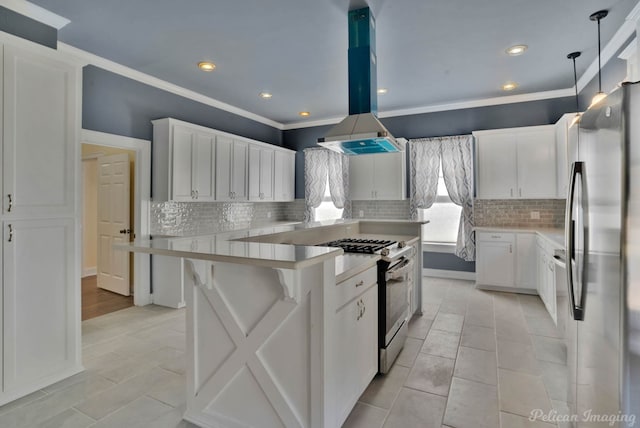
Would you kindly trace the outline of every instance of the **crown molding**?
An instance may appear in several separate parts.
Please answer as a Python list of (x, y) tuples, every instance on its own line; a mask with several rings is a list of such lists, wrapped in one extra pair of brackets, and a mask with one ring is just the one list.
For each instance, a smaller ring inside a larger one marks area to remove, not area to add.
[(15, 12), (40, 22), (56, 29), (59, 30), (71, 22), (70, 20), (47, 10), (30, 2), (23, 0), (0, 0), (0, 5)]
[(628, 60), (637, 54), (638, 43), (638, 39), (636, 36), (618, 56), (618, 58), (624, 60)]
[[(430, 105), (413, 108), (394, 110), (379, 112), (378, 117), (383, 118), (431, 113), (443, 111), (456, 110), (482, 107), (505, 104), (518, 103), (548, 99), (574, 96), (574, 88), (563, 89), (532, 93), (497, 97), (462, 101), (451, 103)], [(288, 130), (335, 124), (342, 120), (345, 116), (336, 118), (326, 119), (309, 122), (300, 122), (285, 124), (283, 129)]]
[(58, 51), (80, 63), (82, 65), (93, 65), (128, 78), (207, 105), (216, 108), (247, 118), (281, 130), (283, 129), (283, 125), (275, 121), (239, 108), (215, 99), (136, 70), (64, 43), (58, 41)]

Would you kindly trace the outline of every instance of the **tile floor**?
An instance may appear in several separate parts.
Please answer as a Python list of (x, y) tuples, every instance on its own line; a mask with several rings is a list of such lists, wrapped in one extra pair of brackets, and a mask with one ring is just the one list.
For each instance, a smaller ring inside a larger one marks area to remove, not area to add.
[[(566, 352), (551, 320), (538, 297), (474, 290), (472, 282), (425, 278), (423, 316), (412, 320), (406, 345), (390, 373), (376, 378), (362, 396), (346, 422), (344, 427), (421, 427), (483, 428), (553, 427), (549, 424), (528, 422), (527, 418), (532, 408), (563, 410), (566, 404), (562, 402), (566, 376), (562, 363)], [(185, 340), (184, 311), (148, 306), (129, 308), (83, 322), (83, 355), (86, 371), (0, 408), (0, 428), (154, 427), (194, 427), (181, 419), (185, 404), (184, 346)]]

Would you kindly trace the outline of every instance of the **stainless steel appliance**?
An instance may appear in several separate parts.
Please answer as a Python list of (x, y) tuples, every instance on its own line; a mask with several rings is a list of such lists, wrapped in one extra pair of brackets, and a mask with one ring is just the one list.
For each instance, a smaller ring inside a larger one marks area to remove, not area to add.
[(414, 248), (401, 242), (387, 240), (346, 238), (321, 244), (319, 246), (329, 246), (342, 248), (346, 253), (373, 254), (378, 254), (382, 256), (378, 263), (378, 331), (379, 353), (379, 373), (387, 373), (404, 345), (407, 336), (409, 309), (409, 294), (412, 289), (414, 266)]
[(638, 426), (640, 415), (640, 83), (626, 84), (584, 113), (579, 124), (577, 153), (574, 158), (567, 201), (566, 222), (566, 261), (569, 317), (566, 328), (568, 351), (569, 386), (567, 399), (574, 427), (610, 426), (619, 427)]

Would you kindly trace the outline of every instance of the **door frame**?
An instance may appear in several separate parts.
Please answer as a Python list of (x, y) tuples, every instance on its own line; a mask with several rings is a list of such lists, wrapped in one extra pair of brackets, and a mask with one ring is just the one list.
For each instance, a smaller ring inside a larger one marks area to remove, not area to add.
[[(136, 239), (150, 239), (150, 223), (149, 219), (151, 198), (151, 141), (90, 130), (82, 129), (80, 133), (80, 144), (89, 144), (116, 148), (134, 151), (136, 155), (134, 177), (134, 214), (133, 223)], [(142, 306), (152, 303), (150, 288), (150, 254), (134, 253), (134, 275), (133, 279), (134, 305)]]

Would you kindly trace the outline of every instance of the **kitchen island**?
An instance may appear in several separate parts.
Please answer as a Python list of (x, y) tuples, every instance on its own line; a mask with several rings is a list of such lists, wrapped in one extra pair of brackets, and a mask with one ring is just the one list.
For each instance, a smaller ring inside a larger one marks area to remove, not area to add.
[(184, 419), (203, 427), (340, 427), (378, 369), (378, 307), (377, 262), (381, 255), (344, 254), (341, 249), (314, 245), (343, 237), (381, 236), (403, 240), (417, 248), (414, 278), (418, 299), (421, 279), (421, 223), (402, 221), (361, 221), (345, 220), (322, 223), (297, 224), (229, 232), (213, 235), (136, 242), (122, 247), (130, 251), (184, 258), (184, 285), (187, 314), (187, 405)]

